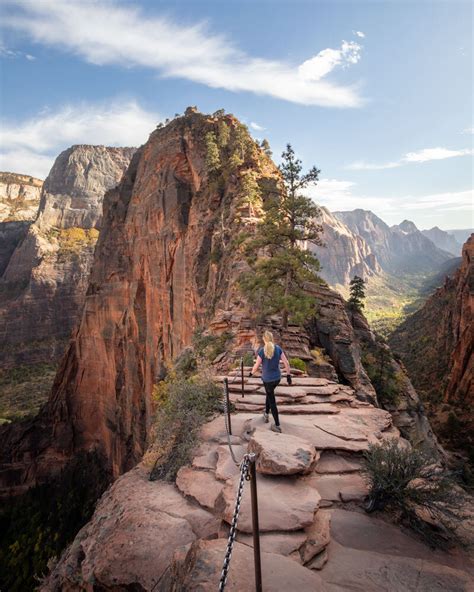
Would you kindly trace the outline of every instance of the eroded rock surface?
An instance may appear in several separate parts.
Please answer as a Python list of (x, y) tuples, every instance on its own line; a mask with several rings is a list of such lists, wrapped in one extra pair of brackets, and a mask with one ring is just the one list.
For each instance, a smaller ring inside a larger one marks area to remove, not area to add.
[[(384, 591), (389, 592), (469, 592), (473, 583), (472, 574), (473, 567), (466, 553), (459, 549), (450, 553), (431, 550), (412, 535), (391, 524), (362, 511), (360, 504), (368, 489), (361, 475), (361, 453), (371, 441), (400, 436), (387, 412), (357, 401), (354, 396), (354, 404), (349, 406), (343, 401), (332, 402), (339, 414), (308, 415), (292, 414), (281, 419), (283, 434), (274, 434), (261, 416), (239, 411), (232, 415), (233, 445), (239, 463), (245, 452), (257, 454), (257, 466), (271, 467), (271, 474), (257, 474), (257, 483), (264, 589), (280, 592), (296, 589), (302, 592)], [(221, 414), (203, 426), (195, 456), (190, 466), (180, 469), (176, 486), (159, 482), (146, 482), (143, 465), (119, 479), (100, 503), (90, 524), (80, 533), (42, 589), (51, 592), (85, 590), (94, 572), (94, 586), (118, 591), (138, 585), (145, 591), (214, 590), (218, 587), (236, 496), (240, 472), (232, 460), (226, 443), (224, 419)], [(255, 590), (253, 566), (253, 544), (249, 484), (245, 482), (237, 529), (237, 539), (232, 556), (226, 589), (248, 592)], [(122, 553), (131, 567), (119, 564), (109, 551), (101, 550), (94, 539), (109, 536), (116, 552), (126, 528), (130, 534), (129, 545)], [(144, 538), (138, 528), (144, 510), (156, 514), (150, 524), (143, 524)], [(153, 545), (150, 532), (154, 527), (159, 543), (148, 557), (145, 553), (146, 545)], [(295, 458), (299, 449), (318, 452), (313, 460)], [(126, 516), (132, 516), (136, 505), (139, 509), (136, 523), (127, 523)], [(286, 398), (288, 407), (302, 406), (291, 396)], [(317, 381), (307, 377), (305, 387), (317, 386)], [(112, 513), (116, 516), (114, 527), (111, 519)], [(292, 475), (289, 467), (299, 469)], [(109, 561), (109, 572), (103, 566)], [(154, 572), (149, 567), (156, 561)], [(320, 440), (322, 434), (331, 439)]]

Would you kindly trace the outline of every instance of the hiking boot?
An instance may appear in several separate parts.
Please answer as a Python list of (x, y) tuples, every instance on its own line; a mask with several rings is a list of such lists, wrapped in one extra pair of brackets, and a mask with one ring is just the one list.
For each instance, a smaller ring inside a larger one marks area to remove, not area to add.
[(269, 414), (264, 411), (263, 414), (264, 423), (268, 423), (269, 421)]
[(271, 430), (275, 432), (280, 433), (282, 432), (281, 428), (278, 424), (278, 427), (276, 424), (272, 424), (271, 426)]

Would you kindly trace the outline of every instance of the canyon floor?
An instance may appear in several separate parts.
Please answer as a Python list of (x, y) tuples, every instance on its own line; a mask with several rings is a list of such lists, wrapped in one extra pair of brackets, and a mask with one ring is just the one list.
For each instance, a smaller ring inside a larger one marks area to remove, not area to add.
[[(292, 386), (279, 386), (276, 390), (283, 434), (274, 433), (262, 417), (264, 395), (260, 380), (256, 378), (246, 379), (243, 398), (238, 376), (230, 386), (233, 405), (231, 443), (239, 461), (248, 450), (257, 453), (257, 480), (262, 554), (263, 588), (268, 591), (375, 592), (460, 592), (474, 589), (473, 566), (464, 550), (434, 551), (410, 533), (388, 522), (383, 515), (365, 514), (361, 504), (368, 489), (361, 473), (362, 455), (370, 443), (400, 436), (388, 412), (357, 400), (351, 388), (326, 379), (300, 376), (294, 379)], [(239, 472), (229, 453), (224, 418), (221, 414), (205, 424), (191, 464), (180, 469), (175, 484), (148, 480), (150, 466), (146, 460), (117, 480), (99, 502), (92, 520), (81, 530), (42, 587), (42, 591), (83, 590), (204, 591), (217, 590), (235, 501)], [(243, 592), (254, 590), (250, 487), (246, 482), (226, 590)]]

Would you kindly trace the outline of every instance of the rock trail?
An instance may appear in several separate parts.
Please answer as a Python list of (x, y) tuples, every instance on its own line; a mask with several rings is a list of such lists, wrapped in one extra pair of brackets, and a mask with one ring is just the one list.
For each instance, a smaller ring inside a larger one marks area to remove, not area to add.
[[(297, 589), (301, 592), (383, 591), (388, 592), (467, 592), (473, 589), (472, 566), (463, 555), (434, 552), (400, 528), (364, 513), (359, 505), (368, 491), (361, 473), (362, 454), (370, 443), (400, 436), (388, 412), (358, 400), (351, 388), (328, 380), (303, 376), (295, 378), (292, 386), (281, 386), (277, 389), (283, 433), (278, 434), (271, 431), (261, 415), (265, 399), (258, 377), (245, 381), (245, 397), (241, 397), (238, 379), (232, 383), (230, 396), (234, 406), (231, 441), (238, 461), (247, 451), (257, 453), (258, 494), (264, 591), (280, 592)], [(70, 590), (82, 590), (71, 583), (92, 575), (97, 582), (111, 590), (122, 590), (125, 585), (139, 584), (139, 589), (166, 592), (172, 590), (217, 591), (239, 477), (239, 468), (233, 463), (228, 449), (224, 418), (221, 414), (202, 426), (199, 446), (190, 465), (180, 469), (175, 486), (161, 482), (149, 483), (143, 463), (119, 479), (99, 504), (92, 521), (86, 526), (63, 558), (43, 590), (62, 590), (65, 581), (71, 582)], [(226, 591), (245, 592), (254, 590), (250, 488), (246, 486), (241, 506), (238, 530)], [(112, 537), (117, 555), (112, 557), (109, 545), (97, 545), (96, 534), (98, 526), (110, 528), (114, 514)], [(137, 503), (144, 516), (139, 528), (129, 515)], [(144, 508), (153, 509), (156, 516), (150, 521), (146, 520)], [(147, 553), (154, 537), (160, 539), (159, 545)], [(85, 555), (81, 561), (76, 560), (79, 553)]]

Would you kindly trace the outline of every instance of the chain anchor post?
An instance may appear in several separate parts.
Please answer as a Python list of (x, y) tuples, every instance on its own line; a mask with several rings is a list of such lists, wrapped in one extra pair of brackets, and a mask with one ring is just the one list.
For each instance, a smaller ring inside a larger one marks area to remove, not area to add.
[(242, 356), (240, 365), (241, 373), (241, 397), (244, 398), (244, 392), (245, 394), (244, 385), (244, 365), (243, 358)]
[(249, 465), (249, 472), (251, 491), (252, 526), (253, 536), (254, 561), (255, 573), (255, 586), (256, 592), (262, 592), (262, 581), (261, 558), (259, 524), (258, 505), (257, 487), (256, 470), (256, 456), (253, 452), (248, 455)]
[(228, 378), (224, 378), (224, 387), (225, 393), (226, 409), (227, 419), (229, 431), (229, 435), (232, 435), (231, 417), (230, 410), (230, 406), (229, 387)]

